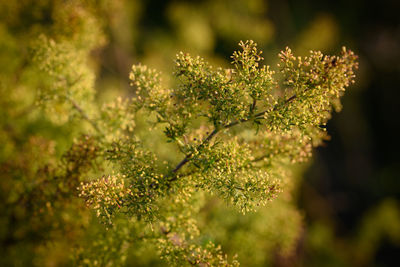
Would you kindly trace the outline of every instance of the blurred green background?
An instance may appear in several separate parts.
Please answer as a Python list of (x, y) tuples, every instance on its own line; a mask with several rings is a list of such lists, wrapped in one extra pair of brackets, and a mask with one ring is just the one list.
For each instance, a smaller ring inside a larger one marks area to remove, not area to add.
[[(395, 266), (400, 250), (400, 211), (399, 207), (400, 187), (399, 177), (400, 163), (399, 129), (400, 121), (400, 38), (399, 1), (326, 1), (308, 0), (295, 1), (231, 0), (175, 1), (157, 0), (129, 1), (117, 0), (105, 5), (106, 1), (98, 1), (98, 15), (102, 20), (106, 42), (91, 53), (97, 69), (96, 88), (100, 91), (97, 96), (100, 101), (110, 99), (117, 95), (129, 95), (129, 82), (128, 75), (132, 64), (141, 63), (160, 70), (167, 74), (171, 73), (175, 54), (181, 50), (200, 55), (215, 65), (222, 65), (229, 69), (229, 58), (240, 40), (254, 39), (264, 52), (265, 64), (276, 66), (278, 52), (288, 45), (298, 55), (306, 55), (310, 49), (329, 54), (338, 53), (343, 45), (355, 51), (359, 56), (360, 68), (357, 73), (356, 84), (349, 89), (343, 99), (343, 112), (334, 115), (327, 128), (332, 138), (325, 146), (317, 149), (300, 185), (296, 202), (303, 214), (305, 222), (295, 252), (285, 257), (276, 256), (273, 261), (274, 266)], [(9, 31), (28, 36), (35, 32), (35, 25), (51, 24), (44, 8), (49, 1), (21, 1), (13, 6), (22, 6), (20, 12), (4, 0), (0, 0), (2, 16)], [(7, 35), (1, 25), (0, 36), (6, 41)], [(2, 61), (0, 48), (0, 65), (8, 65)], [(13, 21), (14, 14), (9, 10), (14, 10), (18, 14)], [(25, 21), (19, 21), (18, 16), (24, 17)], [(169, 76), (163, 77), (168, 81)]]
[(332, 138), (324, 147), (318, 148), (301, 185), (297, 201), (298, 205), (304, 212), (306, 224), (302, 239), (299, 243), (296, 255), (275, 261), (280, 266), (304, 265), (309, 266), (395, 266), (400, 251), (400, 216), (399, 203), (400, 189), (399, 174), (400, 166), (398, 129), (400, 124), (400, 38), (399, 1), (322, 1), (312, 0), (290, 1), (235, 0), (175, 1), (153, 1), (131, 3), (129, 11), (116, 18), (115, 24), (110, 25), (113, 39), (102, 52), (102, 67), (98, 85), (105, 84), (106, 80), (119, 80), (121, 88), (127, 85), (127, 72), (131, 63), (141, 62), (167, 72), (171, 70), (173, 56), (178, 51), (182, 50), (201, 55), (216, 64), (225, 64), (239, 40), (254, 39), (263, 50), (266, 64), (276, 65), (277, 53), (286, 46), (290, 46), (298, 55), (304, 55), (310, 50), (320, 50), (325, 53), (337, 53), (343, 44), (359, 55), (360, 68), (357, 73), (356, 84), (348, 90), (343, 100), (344, 111), (334, 115), (328, 126), (328, 131)]

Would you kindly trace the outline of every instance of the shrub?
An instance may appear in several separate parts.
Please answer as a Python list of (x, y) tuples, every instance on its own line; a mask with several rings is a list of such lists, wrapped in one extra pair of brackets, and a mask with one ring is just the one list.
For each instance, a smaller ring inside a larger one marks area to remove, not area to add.
[[(333, 110), (340, 110), (340, 98), (354, 79), (354, 70), (357, 66), (356, 57), (351, 51), (343, 48), (340, 56), (329, 56), (313, 51), (306, 57), (295, 57), (289, 47), (279, 54), (280, 62), (276, 72), (262, 63), (262, 55), (254, 41), (239, 42), (240, 49), (232, 54), (232, 69), (215, 68), (201, 58), (184, 53), (176, 54), (174, 74), (176, 83), (169, 87), (163, 82), (160, 73), (143, 65), (134, 65), (130, 74), (132, 97), (120, 97), (108, 103), (98, 103), (95, 99), (95, 74), (90, 62), (90, 52), (102, 43), (102, 35), (90, 10), (59, 1), (55, 10), (65, 10), (55, 15), (53, 28), (29, 43), (29, 59), (22, 64), (18, 60), (1, 78), (2, 115), (0, 138), (3, 145), (0, 151), (1, 185), (1, 222), (2, 262), (6, 264), (22, 264), (53, 265), (71, 263), (75, 265), (124, 265), (129, 261), (144, 265), (154, 263), (153, 250), (163, 259), (172, 265), (236, 266), (251, 253), (252, 240), (264, 239), (262, 249), (266, 258), (274, 252), (289, 253), (298, 239), (301, 226), (301, 216), (290, 200), (294, 185), (292, 174), (293, 165), (307, 161), (313, 149), (327, 139), (326, 124)], [(10, 51), (18, 51), (18, 41), (26, 36), (23, 31), (13, 36), (2, 28), (4, 37), (1, 46)], [(73, 19), (75, 29), (70, 32), (58, 31), (65, 20)], [(240, 249), (238, 257), (224, 253)], [(253, 263), (266, 260), (254, 258)], [(239, 225), (247, 225), (251, 230), (247, 230)]]

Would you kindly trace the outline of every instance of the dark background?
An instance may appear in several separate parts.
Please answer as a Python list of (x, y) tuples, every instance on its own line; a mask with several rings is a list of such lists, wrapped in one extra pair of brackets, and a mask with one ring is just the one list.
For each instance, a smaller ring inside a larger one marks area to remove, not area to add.
[[(318, 12), (331, 13), (337, 20), (342, 33), (343, 43), (349, 43), (360, 57), (360, 69), (356, 88), (348, 92), (343, 101), (344, 108), (342, 112), (334, 115), (327, 127), (332, 139), (327, 146), (318, 148), (315, 157), (315, 161), (306, 174), (299, 203), (305, 210), (308, 222), (327, 217), (334, 222), (334, 231), (338, 238), (346, 238), (353, 235), (356, 231), (364, 214), (387, 198), (399, 199), (400, 186), (399, 179), (399, 143), (400, 107), (399, 103), (400, 47), (399, 1), (375, 1), (371, 2), (361, 1), (272, 1), (271, 14), (288, 13), (293, 19), (288, 31), (278, 36), (278, 42), (283, 43), (307, 22), (309, 17)], [(390, 240), (390, 236), (385, 236), (376, 241), (378, 248), (372, 265), (387, 266), (395, 266), (400, 252), (399, 244)], [(279, 15), (271, 16), (276, 24), (280, 22)], [(314, 205), (317, 196), (323, 204)]]

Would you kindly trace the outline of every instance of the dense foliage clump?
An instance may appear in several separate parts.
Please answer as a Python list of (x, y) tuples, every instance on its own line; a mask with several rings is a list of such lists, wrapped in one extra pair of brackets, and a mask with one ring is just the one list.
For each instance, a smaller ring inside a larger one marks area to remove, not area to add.
[[(163, 257), (173, 262), (208, 263), (215, 261), (216, 265), (226, 265), (225, 259), (214, 246), (198, 247), (199, 230), (196, 225), (195, 215), (203, 204), (198, 198), (206, 194), (216, 195), (245, 213), (267, 204), (278, 196), (290, 178), (283, 170), (287, 164), (305, 161), (311, 154), (311, 148), (320, 144), (326, 137), (325, 125), (334, 107), (339, 108), (339, 98), (355, 77), (353, 71), (357, 64), (353, 53), (343, 48), (341, 56), (324, 56), (319, 52), (311, 52), (310, 56), (303, 58), (294, 56), (289, 48), (280, 54), (279, 72), (282, 77), (282, 86), (278, 86), (274, 73), (269, 67), (261, 66), (261, 53), (253, 41), (240, 42), (241, 49), (232, 55), (234, 69), (213, 68), (201, 58), (182, 53), (177, 54), (175, 74), (178, 82), (173, 89), (164, 88), (158, 72), (141, 65), (133, 66), (130, 77), (137, 96), (132, 99), (132, 112), (143, 111), (153, 118), (153, 124), (163, 128), (167, 142), (174, 143), (182, 154), (182, 159), (179, 163), (174, 159), (160, 163), (154, 153), (146, 149), (139, 137), (134, 132), (107, 145), (106, 158), (117, 166), (118, 174), (83, 184), (79, 189), (86, 202), (102, 217), (106, 217), (108, 223), (112, 223), (112, 216), (122, 212), (152, 223)], [(100, 136), (99, 142), (105, 142)]]
[[(130, 94), (101, 104), (96, 100), (95, 77), (91, 53), (104, 43), (99, 13), (104, 12), (93, 0), (83, 4), (54, 1), (53, 22), (51, 29), (37, 25), (29, 29), (10, 18), (8, 22), (18, 33), (13, 37), (5, 31), (1, 46), (10, 51), (10, 59), (20, 49), (27, 53), (5, 75), (0, 75), (1, 127), (0, 171), (4, 177), (0, 183), (2, 222), (1, 240), (4, 250), (4, 263), (47, 265), (68, 264), (98, 266), (125, 265), (131, 258), (143, 265), (155, 263), (154, 251), (170, 265), (237, 266), (245, 256), (228, 255), (225, 251), (234, 252), (242, 242), (250, 246), (255, 235), (263, 238), (265, 254), (290, 252), (299, 236), (302, 218), (290, 199), (293, 187), (292, 165), (305, 161), (312, 155), (312, 149), (327, 139), (326, 124), (333, 110), (340, 110), (340, 98), (353, 80), (357, 63), (355, 53), (343, 48), (340, 56), (328, 56), (313, 51), (306, 57), (295, 57), (288, 47), (278, 55), (280, 60), (277, 70), (262, 64), (262, 53), (253, 41), (239, 42), (240, 49), (232, 54), (232, 68), (215, 68), (200, 57), (181, 52), (176, 55), (173, 84), (164, 83), (161, 73), (141, 64), (133, 66), (129, 76), (132, 85)], [(17, 46), (27, 34), (35, 37), (24, 47)], [(251, 235), (236, 225), (249, 224), (255, 234)], [(71, 31), (64, 27), (66, 21), (73, 22)], [(242, 247), (244, 255), (251, 252)], [(19, 11), (10, 4), (10, 10)]]

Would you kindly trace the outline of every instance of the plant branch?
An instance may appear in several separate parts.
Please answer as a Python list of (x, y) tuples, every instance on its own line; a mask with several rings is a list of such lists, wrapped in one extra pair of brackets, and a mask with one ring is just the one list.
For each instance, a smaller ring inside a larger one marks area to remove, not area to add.
[[(192, 157), (192, 153), (190, 153), (172, 170), (172, 174), (174, 174), (178, 172), (190, 159)], [(210, 142), (210, 141), (219, 131), (220, 130), (216, 128), (206, 137), (199, 146), (199, 148), (201, 148), (203, 147)], [(177, 176), (172, 177), (174, 178), (169, 179), (170, 182), (176, 180), (177, 180)]]
[(250, 108), (250, 113), (253, 113), (256, 107), (256, 103), (257, 103), (256, 99), (254, 97), (253, 102)]
[[(214, 129), (203, 141), (200, 145), (199, 148), (200, 148), (209, 143), (214, 136), (221, 130), (219, 129), (228, 129), (236, 125), (253, 120), (258, 119), (262, 119), (264, 114), (272, 110), (265, 110), (263, 111), (258, 113), (253, 116), (233, 122), (223, 126), (224, 127)], [(193, 155), (194, 154), (190, 153), (180, 162), (178, 164), (172, 171), (169, 176), (174, 175), (174, 176), (170, 179), (167, 181), (171, 182), (177, 180), (178, 178), (179, 177), (173, 174), (175, 174), (187, 163), (188, 163)], [(289, 103), (294, 100), (297, 96), (296, 94), (295, 94), (290, 97), (282, 104), (285, 105)], [(273, 107), (272, 111), (278, 110), (277, 109), (279, 105), (277, 104)]]
[(71, 103), (74, 108), (79, 112), (83, 119), (84, 119), (89, 122), (96, 131), (101, 134), (102, 132), (99, 127), (96, 123), (96, 122), (89, 118), (89, 117), (86, 112), (82, 109), (76, 101), (69, 97), (66, 98), (71, 102)]

